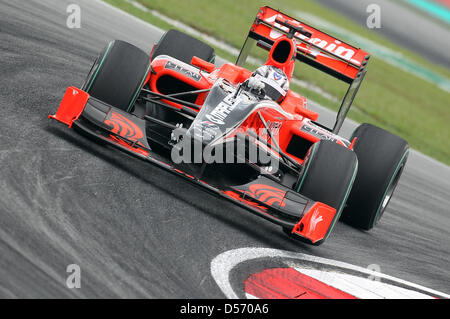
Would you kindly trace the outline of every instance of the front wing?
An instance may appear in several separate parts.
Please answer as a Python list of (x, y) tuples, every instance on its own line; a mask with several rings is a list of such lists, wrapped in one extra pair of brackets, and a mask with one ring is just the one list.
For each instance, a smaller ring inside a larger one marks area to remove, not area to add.
[(49, 115), (49, 117), (81, 131), (94, 138), (135, 156), (169, 172), (185, 179), (220, 198), (227, 200), (245, 209), (254, 214), (279, 225), (294, 238), (315, 245), (321, 244), (329, 235), (338, 217), (335, 209), (323, 203), (311, 200), (263, 175), (249, 183), (237, 186), (217, 187), (184, 171), (169, 159), (158, 156), (152, 150), (147, 141), (145, 126), (145, 120), (104, 103), (92, 97), (87, 93), (75, 87), (69, 87), (55, 115)]

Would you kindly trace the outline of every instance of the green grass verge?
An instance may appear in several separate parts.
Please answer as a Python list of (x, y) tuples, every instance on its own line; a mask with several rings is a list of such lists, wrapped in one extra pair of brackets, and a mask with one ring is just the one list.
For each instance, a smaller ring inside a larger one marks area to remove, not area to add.
[[(391, 65), (375, 57), (371, 58), (365, 80), (357, 96), (349, 117), (359, 122), (368, 122), (384, 128), (406, 139), (412, 147), (449, 165), (450, 161), (450, 134), (449, 130), (450, 114), (450, 93), (443, 91), (435, 85)], [(291, 0), (267, 1), (253, 0), (246, 1), (228, 0), (205, 1), (201, 0), (136, 0), (140, 3), (163, 14), (180, 21), (202, 32), (213, 36), (237, 48), (241, 46), (259, 7), (268, 5), (286, 12), (301, 19), (301, 12), (312, 14), (400, 53), (409, 59), (445, 77), (450, 77), (450, 71), (433, 64), (362, 27), (310, 0)], [(296, 77), (311, 83), (340, 99), (345, 94), (346, 86), (334, 79), (305, 65), (296, 64)], [(173, 27), (156, 17), (137, 8), (124, 0), (105, 0), (105, 1), (163, 29), (168, 29)], [(317, 93), (304, 88), (294, 87), (300, 94), (336, 111), (338, 105)], [(224, 50), (216, 49), (217, 55), (232, 61), (236, 58)]]

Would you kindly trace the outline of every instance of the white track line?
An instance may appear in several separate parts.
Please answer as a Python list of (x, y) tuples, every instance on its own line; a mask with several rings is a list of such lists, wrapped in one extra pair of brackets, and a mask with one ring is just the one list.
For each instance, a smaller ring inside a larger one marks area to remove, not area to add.
[[(215, 257), (211, 263), (211, 274), (218, 285), (227, 298), (233, 299), (237, 299), (238, 296), (231, 285), (229, 276), (232, 269), (243, 262), (260, 258), (278, 258), (295, 259), (343, 268), (359, 272), (368, 276), (372, 276), (387, 280), (416, 289), (434, 296), (445, 298), (450, 298), (450, 295), (416, 284), (365, 268), (353, 265), (347, 263), (301, 253), (265, 248), (241, 248), (227, 251)], [(287, 266), (291, 267), (292, 263), (286, 262)]]

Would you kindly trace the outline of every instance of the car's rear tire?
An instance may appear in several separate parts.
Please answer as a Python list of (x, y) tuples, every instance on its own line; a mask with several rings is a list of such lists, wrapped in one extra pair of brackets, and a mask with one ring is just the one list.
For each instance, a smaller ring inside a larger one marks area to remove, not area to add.
[(347, 201), (347, 205), (343, 212), (341, 219), (348, 224), (361, 229), (368, 230), (374, 227), (383, 214), (404, 169), (409, 151), (408, 143), (401, 138), (393, 134), (375, 126), (368, 124), (362, 124), (353, 133), (352, 140), (356, 137), (354, 146), (354, 150), (357, 155), (359, 163), (359, 167), (353, 188)]
[[(352, 151), (343, 146), (331, 141), (322, 140), (312, 145), (306, 156), (302, 171), (299, 176), (297, 183), (294, 185), (294, 189), (301, 194), (313, 200), (324, 203), (336, 209), (337, 216), (335, 220), (338, 220), (343, 209), (351, 189), (358, 170), (358, 162), (356, 154)], [(284, 229), (285, 232), (289, 234), (290, 230)], [(331, 230), (335, 225), (331, 225)]]
[(109, 43), (99, 55), (95, 61), (91, 69), (82, 86), (82, 90), (86, 91), (91, 96), (125, 111), (131, 111), (150, 69), (150, 57), (142, 50), (124, 41), (116, 40)]
[(160, 39), (153, 50), (152, 56), (152, 60), (160, 55), (166, 55), (175, 58), (188, 64), (191, 64), (192, 57), (195, 56), (213, 64), (215, 60), (215, 53), (213, 48), (205, 43), (182, 32), (171, 29), (166, 32)]

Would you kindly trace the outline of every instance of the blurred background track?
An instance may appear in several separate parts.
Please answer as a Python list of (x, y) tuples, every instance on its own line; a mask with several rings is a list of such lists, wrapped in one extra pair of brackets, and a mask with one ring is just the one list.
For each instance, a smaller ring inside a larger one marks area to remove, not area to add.
[[(423, 7), (417, 6), (411, 7), (411, 5), (417, 5), (420, 1), (402, 0), (360, 0), (356, 1), (342, 0), (318, 0), (316, 1), (344, 15), (362, 26), (366, 26), (367, 17), (371, 14), (367, 12), (367, 7), (372, 4), (376, 4), (380, 6), (381, 12), (381, 28), (372, 30), (390, 39), (394, 42), (412, 51), (417, 53), (431, 61), (438, 63), (447, 68), (450, 68), (450, 27), (449, 22), (439, 21), (424, 13)], [(450, 12), (449, 0), (440, 0), (442, 8)], [(438, 3), (431, 1), (426, 1), (430, 3)], [(413, 10), (418, 7), (421, 10)]]

